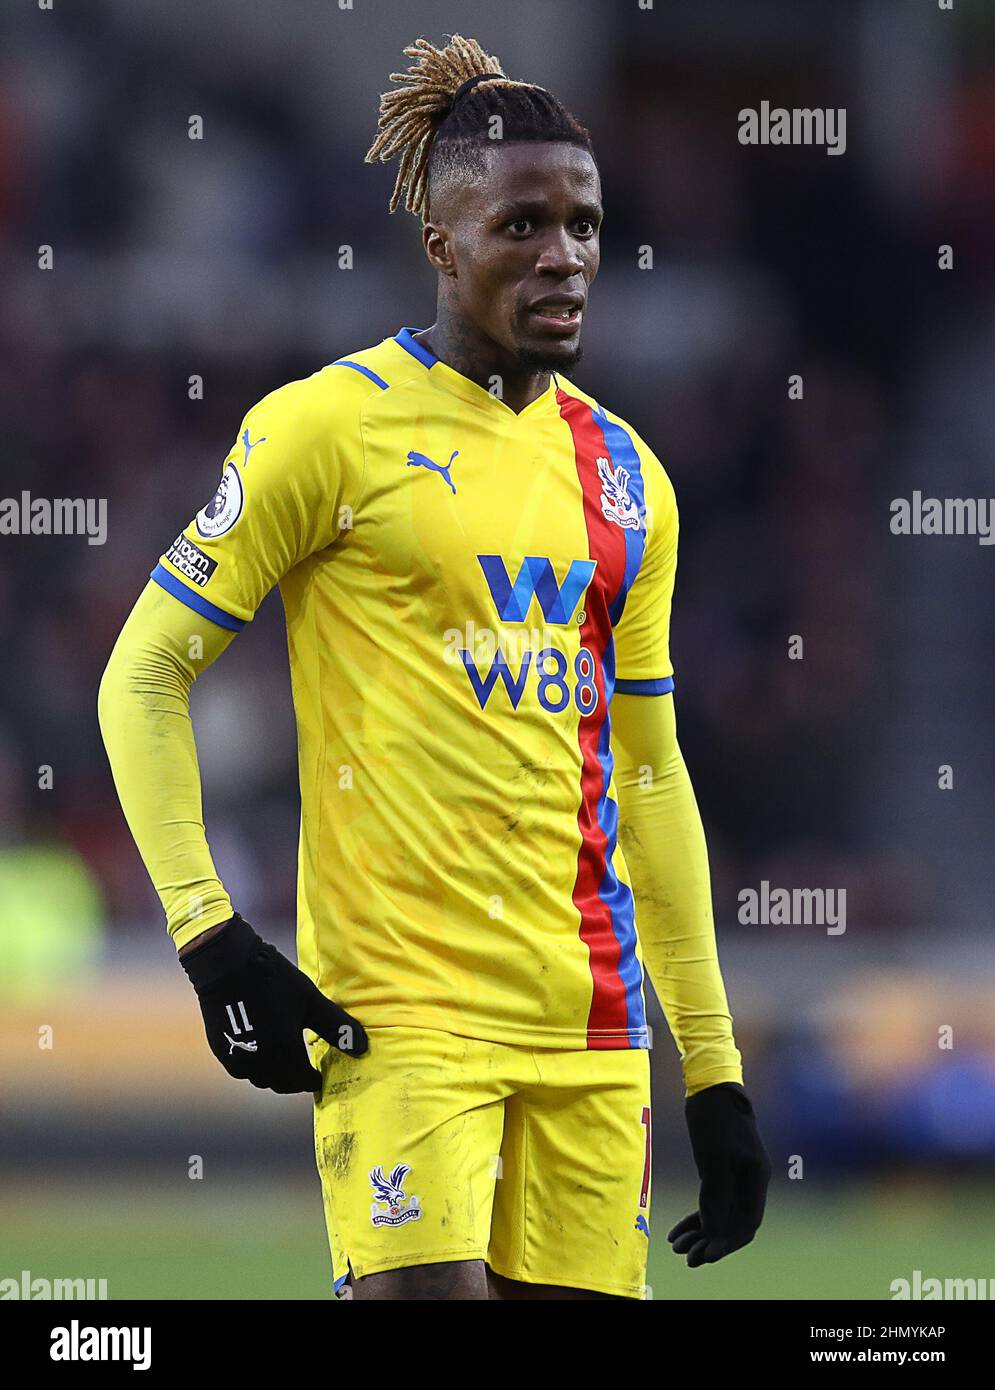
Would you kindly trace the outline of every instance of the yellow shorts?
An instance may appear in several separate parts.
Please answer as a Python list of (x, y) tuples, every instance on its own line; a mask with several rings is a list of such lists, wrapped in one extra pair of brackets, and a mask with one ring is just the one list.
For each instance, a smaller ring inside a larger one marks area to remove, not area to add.
[(648, 1053), (643, 1049), (572, 1051), (512, 1046), (408, 1027), (370, 1028), (370, 1050), (363, 1058), (350, 1058), (318, 1040), (312, 1053), (324, 1081), (315, 1113), (315, 1139), (337, 1291), (351, 1269), (357, 1277), (391, 1269), (458, 1260), (485, 1260), (494, 1271), (511, 1279), (644, 1298), (650, 1203), (650, 1113)]

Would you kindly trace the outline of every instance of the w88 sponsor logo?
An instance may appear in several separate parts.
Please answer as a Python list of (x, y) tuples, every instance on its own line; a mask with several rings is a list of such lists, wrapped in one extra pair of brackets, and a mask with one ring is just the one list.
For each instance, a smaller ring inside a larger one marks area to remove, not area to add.
[[(484, 709), (500, 679), (512, 707), (517, 710), (531, 674), (536, 679), (536, 695), (542, 709), (558, 714), (574, 704), (583, 716), (597, 709), (596, 662), (591, 650), (582, 646), (571, 661), (563, 650), (547, 644), (536, 650), (523, 651), (516, 672), (500, 647), (492, 657), (489, 668), (482, 673), (470, 650), (463, 648), (458, 651), (479, 704)], [(596, 569), (595, 560), (573, 560), (562, 583), (558, 580), (550, 558), (526, 556), (513, 584), (502, 556), (480, 555), (478, 559), (499, 617), (503, 623), (525, 623), (533, 600), (537, 601), (547, 624), (564, 627), (572, 624)]]
[(526, 651), (516, 675), (501, 650), (497, 652), (483, 676), (471, 653), (464, 648), (459, 653), (479, 704), (484, 709), (498, 681), (502, 681), (513, 709), (518, 708), (530, 674), (535, 675), (537, 684), (536, 694), (541, 707), (551, 713), (560, 713), (573, 702), (582, 715), (589, 715), (597, 707), (598, 693), (595, 681), (596, 667), (593, 655), (587, 648), (581, 647), (571, 664), (566, 654), (558, 648), (546, 647), (535, 653)]

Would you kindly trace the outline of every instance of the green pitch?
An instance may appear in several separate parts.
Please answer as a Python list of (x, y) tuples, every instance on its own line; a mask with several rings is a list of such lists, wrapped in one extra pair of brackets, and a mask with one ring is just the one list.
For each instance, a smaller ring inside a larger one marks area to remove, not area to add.
[[(0, 1277), (18, 1276), (26, 1268), (36, 1277), (106, 1277), (110, 1298), (169, 1299), (319, 1299), (329, 1297), (329, 1271), (318, 1186), (285, 1190), (235, 1182), (220, 1196), (207, 1183), (123, 1182), (109, 1178), (98, 1187), (4, 1182), (0, 1207)], [(890, 1298), (890, 1282), (920, 1269), (925, 1277), (995, 1278), (995, 1193), (990, 1186), (922, 1184), (882, 1180), (878, 1185), (853, 1187), (834, 1194), (813, 1192), (806, 1182), (782, 1184), (772, 1195), (769, 1219), (753, 1246), (717, 1266), (691, 1271), (671, 1253), (664, 1238), (667, 1229), (693, 1205), (693, 1187), (653, 1187), (654, 1235), (648, 1277), (656, 1299), (703, 1299)]]

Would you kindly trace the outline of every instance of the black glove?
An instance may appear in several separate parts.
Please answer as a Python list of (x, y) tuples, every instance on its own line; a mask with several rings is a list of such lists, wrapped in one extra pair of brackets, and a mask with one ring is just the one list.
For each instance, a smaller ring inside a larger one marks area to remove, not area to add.
[(701, 1181), (698, 1210), (680, 1221), (666, 1236), (676, 1254), (686, 1254), (689, 1268), (716, 1261), (749, 1243), (762, 1222), (771, 1166), (757, 1128), (752, 1106), (742, 1086), (729, 1082), (706, 1088), (685, 1100), (685, 1113), (695, 1161)]
[(360, 1023), (321, 993), (313, 982), (237, 914), (209, 941), (182, 954), (180, 959), (197, 993), (211, 1051), (230, 1075), (282, 1094), (315, 1091), (321, 1087), (321, 1074), (312, 1067), (302, 1034), (305, 1026), (345, 1053), (361, 1056), (368, 1049), (368, 1037)]

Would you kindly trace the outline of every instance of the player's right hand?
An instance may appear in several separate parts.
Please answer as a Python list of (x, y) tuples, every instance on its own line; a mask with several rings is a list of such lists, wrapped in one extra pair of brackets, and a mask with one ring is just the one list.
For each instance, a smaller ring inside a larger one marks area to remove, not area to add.
[(348, 1055), (360, 1056), (368, 1050), (368, 1038), (361, 1024), (319, 991), (313, 982), (273, 946), (263, 941), (237, 913), (202, 945), (193, 942), (179, 958), (197, 993), (210, 1048), (229, 1075), (281, 1094), (319, 1091), (322, 1075), (312, 1066), (303, 1037), (305, 1027)]

